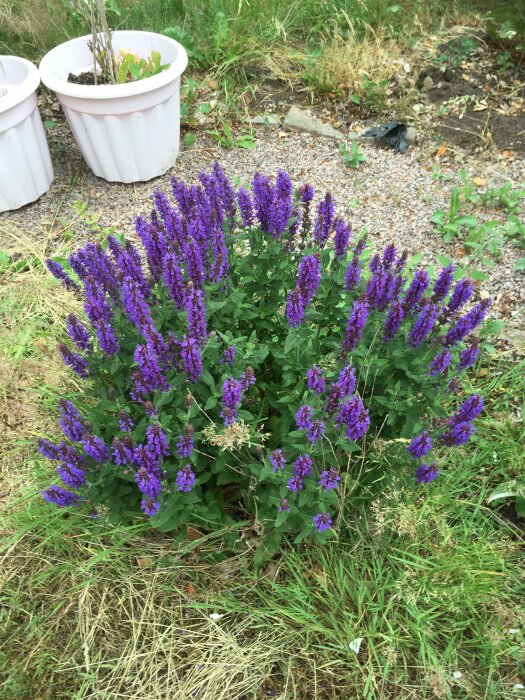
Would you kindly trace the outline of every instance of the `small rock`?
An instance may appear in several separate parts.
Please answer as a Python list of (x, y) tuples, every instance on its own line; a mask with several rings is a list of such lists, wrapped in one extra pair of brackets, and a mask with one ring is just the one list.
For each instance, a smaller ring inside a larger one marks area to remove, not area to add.
[(434, 87), (434, 82), (431, 76), (426, 76), (423, 81), (421, 89), (422, 92), (426, 92), (430, 90)]
[(501, 333), (501, 337), (513, 346), (514, 351), (520, 356), (525, 356), (525, 333), (522, 329), (511, 327), (505, 327)]
[(363, 134), (359, 134), (357, 137), (357, 140), (366, 145), (375, 145), (377, 139), (373, 136), (367, 136)]
[(279, 123), (279, 118), (274, 115), (257, 115), (251, 118), (252, 124), (259, 125), (275, 125)]
[(315, 134), (339, 140), (343, 138), (342, 134), (331, 126), (322, 122), (296, 106), (292, 106), (289, 111), (284, 121), (283, 126), (288, 129)]
[(355, 131), (349, 131), (347, 135), (347, 138), (350, 140), (355, 140), (359, 138), (359, 133)]
[(416, 143), (418, 135), (417, 136), (417, 131), (415, 127), (408, 127), (406, 131), (405, 139), (407, 143), (407, 144), (412, 145)]

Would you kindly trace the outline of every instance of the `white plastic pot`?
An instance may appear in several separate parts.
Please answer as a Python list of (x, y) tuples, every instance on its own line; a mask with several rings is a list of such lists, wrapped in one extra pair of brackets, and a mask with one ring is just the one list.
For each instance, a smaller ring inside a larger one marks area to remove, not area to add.
[(53, 178), (53, 170), (46, 138), (37, 105), (36, 91), (40, 83), (38, 69), (30, 61), (14, 56), (0, 56), (0, 212), (16, 209), (36, 200), (49, 189)]
[(179, 149), (180, 115), (180, 77), (187, 64), (187, 52), (178, 42), (159, 34), (139, 31), (117, 31), (112, 34), (113, 47), (116, 54), (121, 49), (128, 49), (144, 58), (148, 58), (152, 51), (160, 52), (162, 64), (169, 63), (169, 68), (154, 76), (126, 84), (87, 86), (67, 82), (67, 75), (93, 69), (92, 54), (88, 46), (91, 35), (74, 39), (60, 45), (45, 55), (40, 64), (41, 81), (56, 93), (84, 158), (94, 174), (109, 181), (126, 182), (145, 181), (160, 175), (174, 165)]

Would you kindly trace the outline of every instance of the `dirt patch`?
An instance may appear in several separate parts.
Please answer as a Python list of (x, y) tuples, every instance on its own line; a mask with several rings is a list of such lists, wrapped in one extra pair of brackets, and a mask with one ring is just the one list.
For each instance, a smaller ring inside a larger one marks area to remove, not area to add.
[(502, 150), (525, 153), (525, 75), (522, 68), (512, 60), (511, 55), (493, 46), (482, 36), (462, 35), (438, 47), (438, 53), (420, 73), (418, 85), (431, 105), (435, 105), (436, 109), (431, 116), (435, 130), (447, 142), (469, 151), (480, 150), (492, 145)]

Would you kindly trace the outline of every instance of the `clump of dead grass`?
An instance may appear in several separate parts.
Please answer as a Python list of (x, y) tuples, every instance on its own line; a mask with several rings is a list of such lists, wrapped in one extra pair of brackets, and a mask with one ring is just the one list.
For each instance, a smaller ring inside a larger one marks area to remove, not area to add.
[(379, 84), (384, 81), (389, 81), (403, 70), (403, 64), (410, 63), (413, 54), (401, 41), (387, 37), (385, 33), (380, 31), (371, 32), (366, 38), (358, 37), (354, 31), (349, 31), (345, 38), (339, 33), (325, 46), (315, 70), (316, 81), (320, 87), (329, 90), (337, 89), (345, 91), (351, 91), (358, 94), (362, 92), (363, 81), (367, 80)]

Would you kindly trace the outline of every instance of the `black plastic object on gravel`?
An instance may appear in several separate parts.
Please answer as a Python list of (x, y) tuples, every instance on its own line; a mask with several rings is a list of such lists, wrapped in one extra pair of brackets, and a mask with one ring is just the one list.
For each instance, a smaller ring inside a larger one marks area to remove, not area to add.
[(376, 145), (390, 148), (397, 152), (405, 153), (407, 146), (406, 136), (407, 130), (406, 125), (400, 122), (391, 122), (389, 123), (373, 127), (364, 132), (362, 136), (369, 137), (374, 137)]

